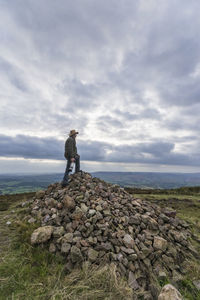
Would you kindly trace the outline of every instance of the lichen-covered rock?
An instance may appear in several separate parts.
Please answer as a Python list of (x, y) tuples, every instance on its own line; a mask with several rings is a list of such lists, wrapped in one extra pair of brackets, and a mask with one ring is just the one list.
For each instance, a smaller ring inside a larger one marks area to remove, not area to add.
[(158, 300), (183, 300), (182, 296), (181, 295), (177, 289), (173, 286), (170, 284), (168, 284), (164, 286), (161, 291), (160, 295), (158, 296)]
[(40, 227), (38, 228), (32, 233), (31, 238), (31, 243), (32, 245), (37, 244), (44, 243), (50, 239), (53, 232), (53, 226), (43, 226), (45, 227)]

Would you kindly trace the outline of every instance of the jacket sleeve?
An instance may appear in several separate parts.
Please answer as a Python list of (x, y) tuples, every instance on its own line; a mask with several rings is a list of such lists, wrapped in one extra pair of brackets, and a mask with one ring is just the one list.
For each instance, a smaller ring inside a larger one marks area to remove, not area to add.
[(74, 158), (76, 153), (75, 154), (74, 142), (72, 138), (71, 137), (68, 141), (68, 148), (67, 146), (68, 150), (68, 155), (70, 158)]

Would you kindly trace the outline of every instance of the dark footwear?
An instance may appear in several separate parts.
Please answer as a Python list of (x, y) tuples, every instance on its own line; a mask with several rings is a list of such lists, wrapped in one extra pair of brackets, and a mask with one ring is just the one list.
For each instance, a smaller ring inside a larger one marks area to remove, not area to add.
[(67, 187), (69, 184), (70, 183), (62, 183), (61, 186), (63, 188)]
[(79, 171), (75, 171), (75, 173), (82, 173), (84, 171), (80, 170)]

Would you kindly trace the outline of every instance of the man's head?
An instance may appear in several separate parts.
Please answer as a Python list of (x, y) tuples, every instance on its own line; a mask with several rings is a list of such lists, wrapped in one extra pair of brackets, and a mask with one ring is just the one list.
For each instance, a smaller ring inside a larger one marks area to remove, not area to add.
[(74, 129), (70, 131), (69, 136), (72, 137), (76, 137), (76, 135), (80, 132), (78, 132)]

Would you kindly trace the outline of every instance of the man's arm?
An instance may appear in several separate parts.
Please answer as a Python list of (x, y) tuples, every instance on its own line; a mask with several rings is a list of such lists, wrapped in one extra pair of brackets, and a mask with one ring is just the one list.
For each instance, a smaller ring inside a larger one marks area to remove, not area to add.
[(70, 138), (68, 142), (68, 150), (69, 156), (71, 160), (71, 161), (75, 161), (75, 156), (76, 154), (74, 150), (74, 142), (72, 138)]

